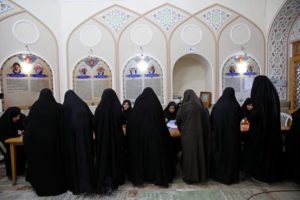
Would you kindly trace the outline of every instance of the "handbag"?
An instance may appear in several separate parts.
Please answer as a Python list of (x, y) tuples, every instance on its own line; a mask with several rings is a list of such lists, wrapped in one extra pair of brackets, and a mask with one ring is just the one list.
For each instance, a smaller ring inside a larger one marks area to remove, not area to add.
[(169, 128), (169, 132), (171, 137), (180, 137), (181, 135), (180, 130), (179, 132), (178, 128)]

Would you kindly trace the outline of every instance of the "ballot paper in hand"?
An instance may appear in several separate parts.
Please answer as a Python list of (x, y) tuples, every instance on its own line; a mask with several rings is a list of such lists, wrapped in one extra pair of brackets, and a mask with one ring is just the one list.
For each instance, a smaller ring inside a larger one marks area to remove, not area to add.
[(167, 127), (170, 128), (177, 128), (176, 121), (177, 120), (171, 120), (167, 123)]

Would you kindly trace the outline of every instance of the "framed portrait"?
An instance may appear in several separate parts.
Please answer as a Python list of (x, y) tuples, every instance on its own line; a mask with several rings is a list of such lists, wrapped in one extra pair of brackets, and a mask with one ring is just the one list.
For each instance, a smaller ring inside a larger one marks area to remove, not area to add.
[(112, 88), (112, 76), (110, 66), (103, 59), (96, 57), (92, 56), (88, 56), (78, 61), (73, 70), (73, 84), (74, 92), (81, 98), (89, 105), (97, 105), (101, 98), (103, 91), (107, 88)]
[(211, 106), (211, 92), (200, 92), (200, 98), (202, 101), (205, 107), (208, 108)]
[[(53, 85), (52, 72), (49, 64), (42, 58), (36, 55), (28, 53), (22, 53), (13, 55), (4, 62), (0, 71), (1, 86), (3, 94), (4, 94), (2, 103), (2, 107), (4, 110), (12, 106), (16, 106), (21, 108), (25, 110), (29, 109), (39, 96), (40, 91), (44, 88), (48, 88), (53, 90)], [(0, 97), (1, 100), (1, 94)]]

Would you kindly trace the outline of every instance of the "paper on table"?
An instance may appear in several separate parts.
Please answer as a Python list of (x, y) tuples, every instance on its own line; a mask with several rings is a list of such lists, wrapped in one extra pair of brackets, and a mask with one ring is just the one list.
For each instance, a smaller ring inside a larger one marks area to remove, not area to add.
[(171, 120), (167, 123), (167, 127), (170, 128), (177, 128), (177, 124), (176, 126), (175, 122), (176, 124), (176, 120)]

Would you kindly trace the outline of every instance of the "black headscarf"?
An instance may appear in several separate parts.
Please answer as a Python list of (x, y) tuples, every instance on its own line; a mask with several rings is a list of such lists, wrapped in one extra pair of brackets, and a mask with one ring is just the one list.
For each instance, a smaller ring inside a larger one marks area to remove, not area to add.
[(105, 193), (117, 188), (120, 185), (124, 183), (124, 136), (122, 131), (121, 114), (121, 105), (119, 100), (115, 92), (111, 89), (105, 89), (102, 95), (101, 101), (97, 107), (95, 112), (94, 123), (94, 128), (96, 136), (96, 174), (97, 184), (96, 191), (99, 193)]
[(33, 188), (39, 196), (48, 196), (57, 195), (65, 192), (66, 190), (64, 175), (63, 171), (62, 146), (63, 116), (63, 110), (62, 105), (56, 102), (50, 89), (43, 89), (40, 93), (38, 100), (33, 104), (30, 110), (24, 135), (24, 144), (27, 163), (28, 164), (27, 169), (26, 180), (31, 183)]
[(254, 105), (253, 102), (254, 101), (250, 98), (247, 98), (244, 102), (241, 108), (242, 108), (243, 114), (246, 118), (247, 116), (251, 111), (250, 112), (247, 108), (247, 105), (251, 104)]
[(254, 81), (251, 92), (251, 97), (253, 100), (257, 113), (259, 120), (254, 126), (253, 129), (254, 140), (253, 140), (255, 148), (253, 150), (254, 159), (253, 163), (255, 163), (254, 167), (252, 171), (252, 175), (257, 179), (261, 181), (268, 182), (273, 182), (282, 180), (282, 141), (281, 136), (280, 113), (280, 103), (278, 94), (274, 86), (267, 76), (257, 76)]
[[(243, 118), (247, 118), (247, 119), (250, 123), (250, 129), (249, 131), (252, 131), (253, 127), (252, 125), (251, 127), (251, 124), (253, 124), (257, 122), (259, 118), (259, 117), (255, 108), (254, 102), (251, 98), (247, 98), (243, 104), (241, 108), (242, 108), (243, 116)], [(249, 111), (247, 107), (247, 105), (252, 104), (253, 108), (253, 109)], [(242, 135), (245, 136), (245, 134)], [(247, 135), (249, 135), (248, 133)]]
[[(122, 104), (122, 118), (121, 116), (122, 120), (122, 124), (125, 125), (126, 125), (130, 117), (132, 111), (132, 107), (131, 102), (130, 100), (124, 100)], [(125, 103), (128, 103), (129, 107), (128, 107), (126, 111), (125, 109), (124, 111), (123, 106)]]
[(18, 135), (17, 129), (18, 130), (24, 130), (24, 126), (22, 129), (18, 129), (20, 124), (19, 121), (16, 123), (13, 122), (12, 119), (17, 116), (22, 114), (20, 108), (16, 107), (9, 107), (2, 115), (0, 118), (0, 141), (3, 142), (7, 139), (13, 137), (17, 137)]
[[(177, 109), (177, 104), (174, 102), (173, 101), (169, 102), (169, 103), (164, 110), (164, 117), (167, 119), (169, 120), (167, 121), (174, 120), (176, 119)], [(171, 106), (174, 106), (175, 109), (173, 113), (170, 112), (169, 109)]]
[(65, 165), (65, 171), (68, 189), (75, 194), (92, 191), (94, 182), (93, 151), (93, 115), (90, 110), (87, 104), (71, 90), (70, 90), (65, 93), (65, 97), (63, 106), (64, 110), (64, 129), (65, 129), (63, 137), (63, 149)]
[(136, 99), (132, 114), (128, 124), (129, 158), (129, 178), (134, 185), (141, 185), (145, 180), (161, 186), (168, 186), (172, 178), (172, 164), (169, 147), (170, 143), (170, 136), (165, 121), (162, 106), (152, 88), (145, 88), (142, 94)]
[(214, 179), (221, 182), (227, 184), (231, 184), (239, 181), (239, 170), (240, 148), (240, 129), (241, 111), (240, 106), (235, 98), (235, 94), (234, 89), (229, 87), (224, 90), (222, 95), (213, 107), (211, 115), (212, 137), (211, 143), (212, 147), (212, 175)]

